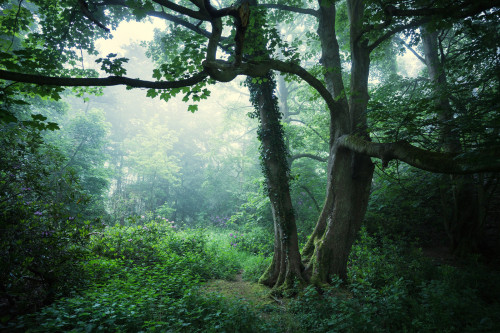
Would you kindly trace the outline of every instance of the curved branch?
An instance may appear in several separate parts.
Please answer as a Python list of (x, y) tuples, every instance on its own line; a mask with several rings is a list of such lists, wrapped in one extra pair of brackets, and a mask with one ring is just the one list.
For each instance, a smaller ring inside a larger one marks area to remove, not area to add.
[(333, 117), (334, 114), (342, 107), (340, 101), (335, 100), (322, 81), (321, 81), (311, 74), (301, 66), (291, 62), (287, 62), (276, 60), (270, 60), (269, 65), (271, 69), (279, 71), (285, 73), (293, 74), (298, 76), (316, 90), (321, 96), (325, 101), (332, 117), (333, 121), (338, 121), (338, 117)]
[(233, 80), (236, 76), (244, 74), (241, 68), (235, 67), (233, 63), (228, 62), (220, 60), (215, 60), (207, 59), (202, 62), (206, 72), (209, 73), (210, 77), (220, 82), (228, 82)]
[(313, 202), (315, 207), (319, 214), (321, 211), (320, 207), (313, 194), (309, 189), (309, 188), (303, 185), (300, 185), (300, 189), (301, 188), (308, 194), (310, 198)]
[(82, 12), (85, 17), (86, 17), (95, 24), (102, 29), (109, 33), (110, 31), (110, 29), (105, 26), (105, 25), (98, 21), (90, 11), (88, 7), (88, 4), (83, 0), (78, 0), (79, 5)]
[(397, 159), (415, 167), (424, 170), (437, 173), (454, 174), (468, 174), (484, 172), (500, 172), (500, 146), (487, 151), (477, 151), (463, 154), (449, 153), (443, 153), (428, 151), (412, 145), (405, 141), (393, 143), (377, 143), (366, 141), (359, 137), (354, 135), (344, 135), (336, 140), (336, 148), (346, 148), (365, 155), (381, 159), (383, 167), (386, 167), (391, 160)]
[(303, 154), (297, 154), (290, 156), (290, 164), (294, 162), (296, 160), (302, 158), (309, 158), (318, 161), (323, 162), (327, 162), (328, 159), (316, 155), (305, 153), (301, 153)]
[(379, 45), (384, 41), (389, 38), (393, 35), (407, 29), (414, 28), (421, 26), (431, 20), (431, 17), (424, 17), (424, 18), (405, 24), (394, 27), (394, 28), (387, 31), (381, 36), (371, 44), (368, 47), (368, 48), (370, 52), (372, 51)]
[(198, 73), (188, 78), (175, 81), (149, 81), (125, 77), (113, 76), (102, 78), (83, 78), (57, 77), (20, 73), (2, 70), (0, 70), (0, 79), (18, 82), (29, 83), (39, 85), (66, 86), (109, 86), (124, 85), (137, 88), (167, 89), (184, 87), (194, 85), (202, 81), (208, 77), (208, 74), (204, 71)]
[(296, 75), (305, 81), (318, 92), (325, 101), (331, 114), (335, 113), (339, 106), (339, 102), (335, 100), (321, 81), (298, 64), (291, 62), (286, 62), (278, 60), (265, 60), (257, 62), (251, 62), (243, 63), (239, 66), (234, 66), (234, 64), (223, 60), (206, 60), (202, 62), (206, 70), (210, 71), (212, 77), (212, 71), (216, 71), (217, 75), (212, 78), (224, 82), (230, 81), (239, 75), (247, 75), (251, 77), (263, 77), (271, 70), (275, 70), (284, 73), (292, 74)]

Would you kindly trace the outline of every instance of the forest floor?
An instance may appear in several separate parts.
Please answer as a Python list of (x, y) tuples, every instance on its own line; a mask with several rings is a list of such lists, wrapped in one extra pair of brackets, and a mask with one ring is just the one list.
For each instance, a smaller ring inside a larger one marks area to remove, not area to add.
[(293, 316), (288, 310), (288, 300), (284, 298), (277, 298), (271, 294), (271, 289), (255, 282), (249, 282), (242, 279), (242, 271), (235, 276), (234, 280), (229, 281), (220, 279), (208, 281), (203, 287), (207, 293), (215, 293), (231, 300), (241, 301), (247, 304), (250, 308), (258, 310), (260, 319), (272, 326), (281, 326), (280, 332), (300, 332), (294, 329), (294, 323)]
[(246, 281), (243, 281), (242, 276), (242, 272), (238, 273), (235, 278), (235, 279), (231, 281), (218, 279), (209, 281), (205, 286), (206, 292), (215, 292), (226, 297), (239, 299), (249, 303), (255, 306), (262, 306), (267, 304), (271, 301), (268, 296), (270, 291), (270, 289), (260, 284)]

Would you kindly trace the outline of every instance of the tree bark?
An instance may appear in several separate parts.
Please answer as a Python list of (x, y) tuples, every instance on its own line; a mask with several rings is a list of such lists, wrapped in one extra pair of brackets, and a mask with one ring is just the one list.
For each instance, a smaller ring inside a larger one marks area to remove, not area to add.
[[(303, 273), (303, 267), (299, 250), (296, 222), (290, 193), (289, 178), (289, 168), (287, 158), (287, 149), (281, 121), (281, 115), (276, 94), (276, 82), (270, 70), (263, 74), (256, 74), (262, 79), (262, 83), (252, 82), (252, 77), (247, 78), (246, 83), (249, 88), (251, 101), (256, 111), (260, 124), (258, 134), (261, 145), (260, 150), (262, 167), (266, 180), (267, 189), (271, 204), (275, 233), (273, 261), (260, 279), (260, 283), (270, 286), (277, 292), (283, 289), (291, 289), (297, 280), (300, 283), (304, 282)], [(252, 45), (260, 55), (267, 55), (267, 49), (264, 41), (249, 33), (245, 40), (258, 40)], [(264, 17), (255, 16), (254, 24), (263, 24)], [(255, 8), (257, 1), (252, 0), (248, 3)]]
[(349, 128), (349, 109), (342, 77), (342, 73), (339, 44), (337, 40), (335, 27), (336, 9), (333, 3), (328, 4), (318, 0), (319, 5), (318, 18), (318, 34), (320, 38), (322, 53), (321, 62), (325, 69), (325, 81), (327, 89), (331, 96), (338, 100), (337, 107), (334, 112), (330, 108), (330, 128), (329, 155), (327, 169), (327, 182), (325, 200), (316, 227), (302, 251), (303, 256), (305, 263), (309, 263), (312, 255), (317, 244), (324, 235), (327, 224), (327, 220), (333, 211), (335, 190), (332, 175), (332, 170), (335, 159), (334, 143), (336, 138), (343, 134), (347, 133)]
[(368, 141), (366, 111), (368, 99), (368, 78), (370, 61), (369, 57), (370, 53), (366, 43), (360, 37), (364, 7), (362, 1), (348, 1), (349, 16), (351, 27), (351, 49), (352, 61), (349, 104), (347, 100), (341, 74), (339, 48), (335, 33), (335, 6), (320, 1), (319, 19), (320, 19), (318, 32), (321, 40), (323, 53), (322, 62), (325, 67), (325, 80), (328, 88), (334, 98), (339, 101), (337, 109), (331, 114), (330, 137), (330, 156), (328, 168), (328, 179), (326, 200), (315, 230), (303, 252), (308, 260), (307, 271), (313, 283), (320, 285), (329, 283), (335, 274), (345, 281), (347, 277), (347, 262), (352, 245), (359, 230), (366, 211), (373, 172), (373, 165), (369, 157), (337, 145), (336, 140), (346, 134), (356, 133)]
[(258, 113), (261, 127), (258, 133), (261, 144), (261, 157), (263, 170), (265, 175), (268, 194), (270, 199), (273, 216), (275, 233), (274, 252), (272, 263), (260, 279), (260, 283), (279, 289), (283, 288), (288, 289), (292, 287), (296, 280), (304, 282), (302, 275), (303, 269), (298, 244), (298, 238), (294, 212), (290, 195), (289, 180), (289, 174), (283, 130), (280, 121), (280, 113), (275, 92), (276, 84), (272, 76), (269, 72), (265, 81), (260, 84), (251, 82), (251, 77), (247, 80), (253, 105)]

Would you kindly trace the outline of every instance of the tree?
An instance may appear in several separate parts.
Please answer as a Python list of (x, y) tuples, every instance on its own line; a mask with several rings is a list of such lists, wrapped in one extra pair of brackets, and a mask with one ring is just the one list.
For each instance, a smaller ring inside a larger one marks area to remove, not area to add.
[[(209, 95), (207, 85), (217, 82), (227, 82), (242, 74), (249, 77), (249, 86), (262, 123), (262, 133), (275, 136), (261, 136), (263, 152), (271, 152), (264, 162), (271, 202), (278, 197), (275, 208), (275, 260), (263, 279), (267, 284), (288, 286), (294, 278), (319, 284), (328, 283), (334, 274), (344, 279), (347, 275), (347, 258), (366, 211), (373, 171), (372, 157), (380, 159), (384, 167), (394, 158), (427, 171), (454, 174), (467, 174), (500, 170), (499, 145), (486, 150), (473, 149), (465, 153), (430, 151), (406, 142), (371, 142), (367, 114), (371, 57), (377, 48), (399, 33), (417, 34), (416, 29), (422, 25), (438, 22), (452, 25), (459, 20), (473, 18), (490, 22), (497, 17), (499, 1), (440, 1), (430, 2), (421, 0), (392, 2), (351, 0), (344, 1), (318, 1), (315, 9), (306, 7), (310, 2), (258, 4), (252, 1), (243, 1), (232, 6), (215, 8), (210, 1), (195, 0), (181, 3), (164, 0), (136, 2), (120, 0), (104, 0), (99, 2), (84, 3), (87, 10), (82, 10), (70, 1), (33, 1), (38, 25), (52, 34), (27, 33), (22, 50), (6, 51), (1, 64), (0, 79), (56, 87), (48, 89), (56, 97), (61, 86), (97, 86), (126, 85), (133, 88), (148, 88), (148, 96), (168, 99), (182, 92), (187, 100), (197, 102)], [(303, 252), (304, 260), (302, 264), (296, 243), (296, 231), (287, 182), (286, 160), (274, 93), (275, 86), (271, 70), (300, 78), (313, 88), (325, 102), (330, 115), (330, 133), (326, 199), (316, 227)], [(113, 76), (104, 78), (67, 76), (86, 72), (66, 69), (63, 64), (77, 59), (75, 48), (93, 50), (93, 38), (109, 34), (107, 26), (113, 27), (122, 19), (141, 19), (148, 16), (160, 17), (175, 23), (170, 29), (170, 47), (165, 50), (168, 60), (154, 71), (155, 82), (128, 78), (122, 65), (126, 60), (112, 54), (99, 60), (102, 69)], [(322, 45), (319, 71), (325, 77), (321, 80), (300, 65), (300, 56), (290, 44), (282, 40), (266, 21), (262, 21), (263, 12), (271, 9), (296, 14), (313, 16), (318, 23), (317, 37)], [(348, 38), (336, 33), (336, 16), (345, 13), (349, 23)], [(349, 55), (350, 82), (344, 85), (342, 55), (344, 49)], [(27, 8), (19, 4), (21, 16), (35, 26)], [(52, 61), (41, 68), (33, 59), (47, 60), (52, 54)], [(82, 25), (89, 33), (79, 38), (68, 38), (80, 33)], [(28, 25), (18, 26), (17, 33), (26, 33)], [(487, 90), (496, 90), (496, 86), (487, 86)], [(40, 43), (53, 48), (39, 48)], [(226, 53), (225, 57), (219, 57), (219, 51)], [(344, 42), (342, 52), (338, 42)], [(6, 15), (11, 19), (15, 14)]]
[[(474, 112), (475, 107), (467, 106), (461, 106), (463, 93), (453, 94), (456, 90), (448, 83), (447, 72), (449, 68), (448, 59), (459, 56), (454, 51), (453, 43), (459, 43), (458, 38), (465, 38), (469, 36), (461, 36), (461, 30), (465, 28), (458, 26), (454, 29), (441, 30), (428, 25), (422, 28), (422, 42), (424, 58), (432, 85), (436, 111), (439, 122), (440, 143), (444, 152), (460, 154), (466, 151), (473, 144), (466, 130), (461, 130), (454, 118), (461, 118), (468, 117), (467, 113)], [(454, 255), (462, 257), (472, 254), (479, 253), (479, 237), (481, 233), (481, 226), (485, 219), (484, 206), (484, 196), (479, 193), (485, 191), (484, 175), (453, 175), (444, 179), (445, 183), (449, 184), (450, 192), (442, 191), (443, 212), (446, 231), (451, 241), (451, 250)], [(483, 45), (477, 45), (479, 51), (486, 59), (496, 52)], [(482, 73), (483, 81), (478, 83), (475, 88), (488, 83), (489, 79)], [(476, 25), (476, 29), (486, 29), (478, 22), (473, 23), (469, 21), (471, 25)], [(482, 179), (475, 183), (474, 179), (479, 177)], [(464, 63), (471, 60), (463, 59)], [(483, 141), (476, 137), (477, 142)], [(447, 42), (447, 47), (443, 44)], [(462, 87), (466, 89), (471, 87)]]
[[(486, 145), (494, 147), (498, 145), (498, 140), (491, 136), (490, 126), (497, 122), (496, 116), (486, 110), (495, 107), (493, 101), (497, 98), (491, 95), (496, 90), (482, 89), (483, 86), (495, 85), (495, 79), (485, 63), (495, 63), (496, 54), (495, 43), (486, 42), (482, 36), (494, 33), (496, 22), (473, 17), (453, 24), (442, 22), (427, 23), (408, 43), (397, 37), (393, 43), (394, 47), (403, 47), (412, 52), (425, 67), (423, 73), (419, 77), (403, 79), (399, 77), (391, 83), (379, 86), (373, 95), (370, 107), (373, 122), (382, 121), (381, 125), (372, 126), (378, 137), (385, 141), (405, 140), (418, 143), (425, 149), (456, 153), (466, 153), (471, 149), (487, 149)], [(442, 175), (437, 189), (439, 194), (435, 201), (441, 203), (445, 229), (450, 239), (450, 250), (455, 255), (461, 257), (478, 252), (485, 220), (487, 217), (489, 201), (493, 193), (497, 175), (488, 172), (474, 175)], [(384, 130), (384, 123), (393, 123), (394, 129)]]

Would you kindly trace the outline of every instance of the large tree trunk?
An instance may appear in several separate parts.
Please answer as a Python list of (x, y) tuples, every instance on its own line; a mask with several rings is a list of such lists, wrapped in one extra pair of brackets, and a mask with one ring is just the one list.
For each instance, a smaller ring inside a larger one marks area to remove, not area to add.
[[(272, 287), (276, 290), (291, 288), (295, 281), (303, 282), (303, 267), (298, 245), (298, 238), (294, 212), (291, 199), (289, 183), (289, 170), (287, 158), (287, 152), (281, 120), (281, 115), (276, 94), (276, 82), (271, 72), (267, 73), (260, 77), (260, 83), (254, 82), (251, 77), (247, 78), (246, 83), (249, 88), (251, 101), (256, 111), (256, 115), (260, 122), (258, 134), (261, 145), (260, 150), (262, 167), (266, 180), (267, 191), (271, 203), (275, 234), (273, 261), (258, 282)], [(254, 55), (267, 56), (266, 41), (252, 34), (253, 29), (249, 29), (245, 39), (257, 51)], [(252, 24), (264, 24), (266, 18), (254, 12), (254, 19)], [(248, 2), (254, 9), (257, 4), (257, 0), (252, 0)]]
[(308, 267), (311, 277), (311, 281), (316, 284), (329, 283), (335, 274), (345, 281), (347, 277), (347, 262), (350, 251), (365, 214), (368, 200), (373, 168), (370, 158), (353, 153), (345, 149), (337, 149), (335, 160), (332, 170), (333, 185), (336, 192), (334, 199), (334, 209), (328, 216), (326, 229), (322, 237), (315, 245), (315, 250)]
[[(445, 229), (450, 239), (450, 250), (456, 257), (463, 257), (478, 252), (478, 240), (481, 234), (482, 219), (478, 192), (472, 175), (454, 175), (450, 176), (444, 175), (442, 179), (448, 190), (442, 190), (442, 205)], [(463, 151), (458, 133), (454, 129), (452, 124), (454, 111), (450, 103), (446, 74), (444, 68), (444, 58), (440, 62), (438, 50), (438, 32), (423, 28), (422, 33), (423, 48), (427, 67), (434, 88), (435, 102), (440, 123), (440, 134), (443, 151), (451, 153), (459, 153)]]
[(348, 4), (351, 27), (351, 47), (352, 61), (349, 104), (345, 96), (341, 73), (339, 49), (335, 33), (335, 5), (319, 1), (320, 7), (318, 32), (321, 40), (323, 53), (322, 62), (326, 69), (325, 80), (329, 90), (338, 102), (338, 109), (331, 115), (330, 136), (331, 134), (327, 192), (324, 207), (315, 230), (303, 251), (308, 261), (307, 271), (313, 283), (321, 285), (329, 282), (335, 274), (345, 281), (347, 277), (347, 262), (350, 251), (365, 214), (368, 202), (373, 171), (373, 165), (370, 158), (335, 145), (335, 140), (345, 134), (356, 134), (369, 141), (367, 133), (366, 107), (368, 100), (368, 78), (370, 61), (369, 56), (370, 52), (366, 44), (358, 38), (363, 15), (363, 1), (349, 1)]
[(260, 121), (259, 138), (261, 142), (261, 156), (263, 171), (265, 175), (268, 194), (271, 202), (274, 224), (275, 235), (274, 252), (272, 263), (261, 278), (260, 283), (277, 288), (291, 288), (295, 280), (304, 281), (302, 276), (303, 268), (299, 251), (295, 216), (290, 195), (289, 180), (289, 172), (283, 130), (280, 121), (281, 116), (278, 105), (278, 101), (275, 95), (276, 84), (270, 72), (265, 81), (260, 84), (252, 83), (250, 78), (246, 81), (249, 88), (252, 102), (257, 112)]
[(335, 139), (349, 131), (349, 108), (344, 90), (339, 46), (336, 35), (335, 26), (336, 9), (333, 3), (328, 4), (319, 0), (319, 15), (318, 34), (320, 38), (322, 50), (321, 64), (327, 69), (325, 72), (325, 82), (328, 90), (338, 101), (338, 107), (335, 114), (330, 111), (330, 127), (329, 156), (327, 170), (327, 184), (325, 201), (316, 226), (302, 252), (305, 263), (309, 263), (317, 245), (324, 235), (327, 225), (327, 220), (333, 211), (335, 191), (332, 175), (332, 170), (335, 159), (335, 154), (334, 145)]

